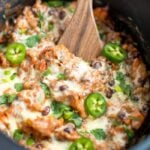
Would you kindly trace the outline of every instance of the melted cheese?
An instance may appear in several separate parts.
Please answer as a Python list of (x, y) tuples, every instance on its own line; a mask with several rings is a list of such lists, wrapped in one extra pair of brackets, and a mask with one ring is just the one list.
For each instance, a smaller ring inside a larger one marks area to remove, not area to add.
[(94, 120), (91, 119), (87, 119), (85, 124), (85, 128), (90, 131), (91, 130), (95, 129), (100, 128), (106, 131), (109, 126), (108, 118), (106, 117), (102, 117)]
[(118, 132), (117, 134), (113, 136), (113, 141), (118, 144), (122, 147), (124, 147), (126, 143), (125, 140), (125, 133), (120, 133)]
[(70, 142), (62, 141), (63, 142), (56, 140), (58, 139), (53, 138), (52, 142), (50, 146), (50, 150), (68, 150), (69, 148)]

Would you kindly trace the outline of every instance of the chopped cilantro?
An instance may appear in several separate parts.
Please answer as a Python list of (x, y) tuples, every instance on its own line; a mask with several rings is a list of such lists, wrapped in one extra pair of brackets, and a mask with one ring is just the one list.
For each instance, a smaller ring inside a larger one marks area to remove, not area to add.
[(43, 72), (42, 76), (44, 77), (49, 75), (50, 73), (51, 75), (51, 71), (49, 67), (45, 72)]
[(100, 32), (99, 35), (102, 40), (106, 40), (106, 34), (104, 32)]
[(17, 83), (14, 85), (17, 92), (19, 92), (23, 90), (23, 83)]
[(60, 80), (66, 80), (67, 79), (65, 74), (61, 73), (57, 75), (57, 78)]
[(26, 142), (27, 145), (32, 145), (36, 142), (35, 141), (33, 137), (29, 137)]
[(47, 98), (50, 97), (51, 93), (49, 88), (46, 84), (41, 82), (40, 84), (42, 89), (43, 89), (44, 92)]
[(26, 45), (31, 48), (35, 46), (36, 46), (36, 44), (40, 42), (41, 39), (40, 36), (36, 35), (35, 35), (28, 37), (26, 40)]
[(7, 103), (9, 103), (9, 104), (13, 102), (17, 97), (17, 95), (15, 94), (9, 94), (4, 96), (8, 97), (7, 98)]
[(55, 116), (59, 118), (62, 117), (63, 117), (66, 122), (70, 122), (74, 123), (77, 127), (80, 127), (82, 123), (82, 119), (75, 111), (71, 109), (72, 108), (60, 102), (53, 101), (52, 104), (52, 110)]
[(118, 120), (113, 120), (112, 124), (115, 128), (116, 127), (122, 124), (120, 123), (122, 122), (116, 121)]
[(125, 82), (125, 75), (121, 72), (117, 72), (116, 76), (116, 80), (117, 80), (122, 83)]
[(8, 69), (4, 71), (4, 75), (8, 76), (9, 75), (11, 74), (11, 70), (9, 69)]
[(106, 134), (103, 129), (98, 128), (98, 129), (91, 130), (90, 133), (94, 135), (97, 140), (104, 140), (106, 138)]
[(14, 80), (16, 78), (17, 74), (18, 73), (14, 73), (10, 76), (10, 80)]
[(64, 111), (64, 113), (63, 117), (67, 122), (71, 122), (75, 124), (77, 127), (80, 127), (82, 123), (82, 118), (75, 112), (71, 110), (72, 111)]
[(130, 129), (125, 125), (123, 126), (126, 133), (129, 141), (131, 141), (133, 139), (134, 135), (134, 131), (131, 129)]
[(0, 50), (4, 48), (5, 46), (2, 44), (0, 44)]
[(45, 19), (43, 14), (39, 11), (37, 13), (39, 20), (39, 26), (41, 29), (44, 24), (44, 21)]
[(20, 129), (16, 129), (14, 133), (13, 138), (17, 141), (19, 141), (23, 139), (24, 138), (24, 134), (23, 133)]
[(52, 104), (52, 110), (55, 116), (59, 118), (63, 116), (64, 111), (69, 111), (70, 109), (70, 107), (66, 105), (65, 105), (62, 103), (55, 101), (53, 101)]
[(17, 97), (17, 95), (15, 94), (3, 94), (5, 95), (1, 95), (0, 98), (0, 105), (5, 104), (9, 104), (13, 102)]
[(5, 95), (1, 95), (0, 98), (0, 105), (5, 104), (7, 104), (7, 97)]
[(55, 0), (51, 1), (48, 1), (47, 4), (49, 7), (60, 7), (64, 5), (64, 2), (61, 0)]
[(117, 80), (119, 81), (119, 85), (116, 86), (115, 89), (117, 92), (122, 92), (128, 96), (131, 96), (132, 94), (132, 89), (131, 85), (126, 83), (125, 76), (122, 72), (117, 72), (116, 79)]
[(49, 23), (48, 26), (48, 30), (51, 31), (54, 29), (54, 23)]
[(123, 92), (122, 88), (118, 85), (117, 84), (114, 88), (116, 92)]

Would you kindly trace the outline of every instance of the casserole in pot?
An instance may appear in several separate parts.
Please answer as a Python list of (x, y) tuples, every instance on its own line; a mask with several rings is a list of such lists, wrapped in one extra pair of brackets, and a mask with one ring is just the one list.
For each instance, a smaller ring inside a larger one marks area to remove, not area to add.
[(108, 7), (100, 8), (96, 8), (94, 12), (101, 40), (103, 41), (104, 46), (102, 51), (102, 55), (91, 62), (86, 62), (70, 53), (63, 45), (55, 46), (70, 20), (75, 10), (76, 2), (68, 3), (61, 1), (51, 1), (42, 3), (38, 0), (33, 7), (25, 7), (23, 13), (11, 23), (8, 20), (4, 29), (1, 33), (1, 87), (1, 94), (0, 98), (1, 108), (1, 129), (19, 143), (30, 149), (90, 149), (123, 149), (133, 138), (136, 130), (140, 128), (147, 114), (149, 98), (149, 75), (138, 51), (137, 44), (133, 41), (132, 37), (123, 31), (119, 32), (115, 30), (115, 22), (108, 16)]

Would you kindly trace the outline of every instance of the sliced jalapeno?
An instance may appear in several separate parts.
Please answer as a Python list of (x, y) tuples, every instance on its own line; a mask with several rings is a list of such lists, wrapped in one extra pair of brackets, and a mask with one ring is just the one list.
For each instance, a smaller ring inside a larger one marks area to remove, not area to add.
[(94, 150), (94, 146), (93, 143), (89, 138), (81, 137), (82, 138), (78, 139), (73, 143), (71, 145), (69, 149), (70, 150)]
[(88, 114), (96, 118), (101, 116), (106, 112), (107, 106), (105, 98), (99, 93), (92, 93), (89, 95), (88, 96), (85, 101), (85, 109)]
[(25, 46), (21, 43), (14, 43), (10, 45), (9, 45), (6, 50), (6, 58), (10, 63), (18, 65), (19, 64), (24, 60), (26, 52)]
[(127, 54), (124, 49), (119, 45), (121, 44), (115, 43), (109, 42), (111, 43), (106, 44), (103, 49), (102, 51), (102, 55), (103, 55), (111, 61), (115, 63), (119, 63), (125, 60), (127, 56)]

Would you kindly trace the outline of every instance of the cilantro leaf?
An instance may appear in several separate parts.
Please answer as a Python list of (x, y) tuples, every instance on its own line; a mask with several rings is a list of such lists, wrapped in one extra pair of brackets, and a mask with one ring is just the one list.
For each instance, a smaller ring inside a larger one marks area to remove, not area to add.
[(125, 75), (121, 72), (117, 72), (116, 79), (117, 80), (119, 81), (119, 86), (125, 95), (126, 93), (127, 96), (131, 96), (132, 94), (132, 86), (131, 85), (126, 83), (125, 79)]
[(128, 128), (125, 124), (124, 126), (123, 126), (126, 133), (129, 141), (131, 141), (133, 139), (134, 135), (135, 135), (133, 130)]
[(61, 80), (66, 80), (67, 78), (65, 74), (61, 73), (60, 72), (57, 76), (58, 79)]
[(13, 102), (17, 97), (17, 95), (15, 94), (5, 94), (1, 96), (0, 97), (0, 105), (5, 104), (9, 104)]
[(82, 118), (77, 114), (79, 113), (77, 113), (68, 106), (60, 102), (53, 101), (52, 104), (52, 110), (54, 114), (57, 118), (63, 117), (66, 122), (70, 122), (74, 123), (77, 127), (80, 127), (82, 123)]
[(125, 83), (125, 75), (121, 72), (117, 72), (116, 76), (116, 80), (118, 80), (118, 81), (123, 83), (124, 81)]
[(23, 139), (24, 138), (24, 134), (23, 133), (20, 129), (16, 129), (13, 135), (13, 138), (17, 141), (19, 141)]
[(63, 117), (67, 122), (72, 122), (73, 123), (78, 127), (80, 127), (82, 123), (82, 119), (76, 112), (72, 111), (65, 111)]
[(55, 116), (59, 118), (63, 116), (64, 111), (69, 111), (70, 109), (70, 107), (66, 105), (65, 105), (62, 103), (55, 101), (53, 101), (52, 104), (52, 110)]
[(102, 140), (106, 138), (106, 134), (103, 129), (98, 128), (98, 129), (91, 130), (90, 133), (94, 135), (97, 140)]
[(23, 83), (16, 83), (14, 86), (17, 92), (19, 92), (23, 90)]
[(39, 11), (37, 13), (39, 20), (39, 26), (41, 29), (44, 24), (44, 21), (45, 19), (43, 14)]
[(10, 95), (6, 95), (7, 99), (7, 103), (12, 103), (17, 97), (17, 95), (15, 94), (8, 94)]
[(32, 145), (36, 142), (35, 141), (33, 137), (29, 137), (26, 142), (27, 145)]
[(5, 95), (1, 95), (0, 98), (0, 105), (8, 103), (7, 102), (7, 97)]
[(49, 88), (45, 83), (41, 82), (40, 85), (44, 92), (47, 98), (50, 97), (51, 93), (50, 89)]
[(64, 5), (64, 2), (62, 0), (59, 0), (55, 1), (48, 1), (47, 4), (49, 7), (60, 7)]
[(26, 40), (26, 45), (30, 48), (35, 47), (33, 46), (37, 46), (35, 45), (40, 42), (41, 39), (40, 36), (36, 35), (35, 35), (28, 37)]
[(50, 73), (51, 75), (51, 71), (49, 67), (45, 72), (42, 73), (42, 77), (48, 76)]

